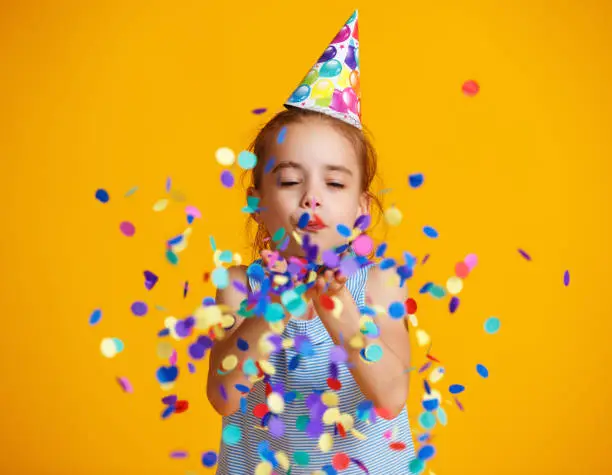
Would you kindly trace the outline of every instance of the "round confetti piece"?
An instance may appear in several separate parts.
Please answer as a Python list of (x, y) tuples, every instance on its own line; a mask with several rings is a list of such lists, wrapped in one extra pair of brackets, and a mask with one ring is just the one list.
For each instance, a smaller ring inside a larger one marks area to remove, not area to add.
[(410, 474), (417, 475), (421, 474), (424, 471), (425, 467), (424, 461), (423, 461), (418, 458), (415, 458), (410, 461), (408, 468), (410, 472)]
[(101, 342), (100, 348), (103, 355), (108, 358), (113, 358), (118, 353), (116, 345), (112, 338), (104, 338)]
[(148, 307), (146, 303), (141, 301), (136, 301), (138, 302), (134, 302), (131, 306), (131, 310), (134, 315), (137, 316), (141, 317), (146, 315), (148, 311)]
[(296, 429), (301, 432), (305, 431), (310, 421), (310, 419), (308, 415), (301, 415), (296, 418)]
[(332, 465), (334, 469), (339, 470), (344, 470), (348, 467), (350, 463), (350, 459), (347, 454), (343, 453), (344, 452), (340, 452), (336, 454), (335, 454), (332, 460)]
[(402, 318), (405, 314), (405, 307), (403, 303), (399, 302), (393, 302), (389, 307), (389, 316), (394, 319), (398, 319)]
[(271, 412), (275, 414), (281, 414), (284, 410), (284, 399), (282, 395), (275, 392), (271, 392), (267, 399), (267, 404)]
[(213, 270), (212, 275), (212, 281), (215, 286), (219, 289), (223, 289), (229, 286), (229, 274), (227, 269), (223, 267), (218, 267)]
[(225, 147), (221, 147), (215, 152), (215, 156), (216, 160), (220, 165), (230, 167), (235, 161), (235, 154), (231, 148)]
[(169, 200), (165, 198), (161, 199), (160, 199), (154, 203), (153, 207), (153, 211), (158, 212), (160, 212), (166, 209), (169, 203)]
[(405, 303), (406, 305), (406, 311), (409, 315), (413, 315), (416, 314), (417, 310), (417, 305), (416, 301), (412, 298), (408, 298)]
[(216, 452), (212, 451), (207, 451), (209, 452), (205, 452), (202, 456), (202, 463), (205, 467), (210, 468), (214, 466), (217, 462), (217, 456)]
[(421, 186), (423, 184), (424, 178), (423, 174), (419, 173), (415, 173), (417, 174), (413, 174), (409, 175), (409, 183), (412, 188), (417, 188)]
[(478, 262), (478, 258), (476, 254), (468, 254), (464, 260), (464, 263), (468, 266), (469, 270), (471, 270), (476, 266)]
[(172, 354), (174, 350), (172, 345), (170, 342), (164, 341), (160, 341), (157, 345), (156, 351), (158, 358), (163, 359), (169, 359)]
[(373, 250), (374, 244), (372, 238), (366, 234), (361, 234), (354, 240), (352, 244), (352, 248), (355, 253), (360, 256), (368, 256)]
[(472, 80), (468, 80), (463, 83), (462, 88), (462, 92), (467, 96), (472, 97), (476, 95), (479, 91), (480, 88), (478, 83), (476, 81)]
[(488, 378), (489, 374), (489, 372), (487, 368), (483, 365), (481, 364), (477, 364), (476, 367), (477, 372), (480, 376), (484, 378)]
[(498, 332), (500, 328), (501, 324), (500, 320), (496, 317), (490, 317), (485, 321), (484, 326), (485, 331), (490, 334), (494, 334)]
[(103, 189), (98, 189), (95, 194), (95, 198), (102, 203), (107, 203), (109, 200), (109, 195), (107, 191)]
[(425, 226), (423, 229), (424, 234), (429, 237), (432, 238), (437, 238), (438, 236), (438, 232), (433, 227), (429, 226)]
[(228, 445), (235, 445), (240, 441), (242, 436), (240, 427), (238, 426), (229, 424), (223, 429), (222, 434), (222, 441)]
[(378, 345), (374, 344), (371, 344), (365, 348), (365, 354), (366, 358), (370, 361), (375, 362), (379, 361), (382, 357), (383, 356), (383, 352), (382, 348)]
[(394, 226), (399, 226), (402, 220), (402, 214), (400, 210), (396, 207), (392, 206), (385, 211), (384, 215), (385, 219), (389, 225)]
[(310, 458), (308, 452), (300, 451), (295, 451), (293, 455), (294, 460), (297, 465), (301, 466), (305, 466), (309, 464)]
[(432, 429), (435, 426), (436, 422), (436, 418), (434, 414), (430, 412), (423, 412), (419, 417), (419, 424), (424, 428), (422, 429), (428, 430)]
[(273, 466), (267, 461), (262, 461), (257, 465), (255, 470), (254, 475), (272, 475), (273, 471)]
[(331, 434), (329, 433), (325, 433), (321, 435), (319, 439), (318, 444), (320, 450), (325, 453), (330, 451), (333, 447), (333, 439)]
[(96, 324), (101, 320), (102, 316), (102, 311), (99, 309), (95, 309), (90, 316), (89, 320), (89, 324), (91, 325), (95, 325)]
[(461, 278), (454, 276), (455, 277), (451, 277), (447, 280), (446, 287), (447, 289), (450, 294), (455, 295), (459, 294), (463, 288), (463, 282)]
[(249, 170), (254, 168), (257, 163), (257, 159), (256, 155), (249, 151), (241, 151), (238, 156), (238, 163), (241, 168), (245, 170)]
[(128, 237), (132, 237), (135, 233), (135, 227), (132, 223), (127, 221), (122, 221), (124, 222), (121, 222), (119, 227), (121, 232), (126, 236)]
[(223, 359), (221, 363), (221, 367), (223, 371), (227, 372), (231, 371), (235, 369), (238, 363), (238, 359), (236, 355), (232, 354), (228, 355)]
[(464, 279), (469, 275), (470, 271), (470, 267), (464, 262), (460, 262), (455, 265), (455, 273), (456, 277), (460, 279)]
[(234, 186), (235, 180), (233, 175), (231, 171), (229, 170), (223, 170), (220, 177), (221, 183), (224, 187), (228, 188), (232, 188)]

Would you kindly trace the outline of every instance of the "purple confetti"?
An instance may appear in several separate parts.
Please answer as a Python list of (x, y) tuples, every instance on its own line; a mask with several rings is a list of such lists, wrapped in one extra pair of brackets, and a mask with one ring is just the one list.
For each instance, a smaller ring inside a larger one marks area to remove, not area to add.
[(530, 255), (523, 250), (522, 249), (518, 249), (518, 251), (526, 260), (531, 261), (532, 259)]
[(155, 286), (158, 281), (158, 276), (152, 272), (147, 270), (144, 271), (145, 283), (145, 287), (147, 290), (151, 290)]
[(137, 301), (138, 302), (134, 302), (131, 306), (131, 309), (132, 313), (136, 316), (145, 316), (148, 310), (147, 304), (145, 302)]
[(564, 272), (564, 276), (563, 280), (564, 284), (566, 287), (569, 286), (570, 282), (570, 275), (569, 270), (567, 270)]
[(461, 411), (464, 411), (464, 408), (460, 401), (455, 397), (454, 396), (454, 400), (458, 407)]
[(220, 385), (219, 390), (220, 393), (222, 398), (226, 401), (227, 401), (228, 397), (227, 392), (224, 385)]
[(194, 374), (196, 372), (196, 368), (194, 364), (190, 362), (188, 364), (188, 369), (190, 373), (190, 374)]
[(174, 405), (177, 401), (177, 396), (175, 395), (170, 395), (163, 398), (162, 399), (162, 403), (168, 405)]
[(256, 115), (259, 115), (265, 113), (267, 110), (267, 108), (257, 108), (253, 110), (252, 109), (252, 113)]
[(454, 296), (453, 296), (450, 301), (449, 306), (450, 313), (455, 313), (455, 312), (459, 306), (460, 301), (458, 297)]
[(189, 354), (192, 359), (198, 360), (203, 358), (205, 354), (206, 350), (206, 348), (198, 343), (196, 343), (189, 346)]
[(340, 257), (332, 249), (331, 249), (324, 251), (322, 254), (322, 260), (325, 266), (326, 266), (333, 269), (337, 267), (340, 261)]
[(123, 377), (117, 377), (117, 381), (125, 393), (133, 393), (133, 387), (129, 380), (127, 378)]
[(235, 180), (233, 175), (231, 171), (229, 170), (223, 170), (220, 177), (222, 185), (227, 188), (231, 188), (234, 186)]
[(171, 177), (167, 177), (166, 184), (165, 188), (166, 192), (169, 192), (171, 188), (172, 182)]
[(281, 438), (284, 434), (285, 426), (281, 418), (277, 416), (272, 416), (269, 420), (268, 427), (270, 434), (277, 438)]
[(248, 294), (248, 290), (246, 286), (243, 282), (237, 280), (233, 280), (235, 281), (232, 281), (232, 284), (235, 289), (244, 294)]
[(179, 459), (187, 458), (188, 457), (188, 453), (185, 451), (174, 451), (170, 453), (170, 457), (172, 458)]

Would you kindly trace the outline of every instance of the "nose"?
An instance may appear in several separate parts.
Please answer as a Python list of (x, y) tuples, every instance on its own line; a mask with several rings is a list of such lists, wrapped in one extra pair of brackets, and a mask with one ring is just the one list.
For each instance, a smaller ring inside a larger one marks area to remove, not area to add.
[(318, 197), (313, 194), (308, 193), (307, 192), (302, 199), (301, 206), (304, 208), (311, 209), (315, 209), (320, 207), (321, 205), (321, 201)]

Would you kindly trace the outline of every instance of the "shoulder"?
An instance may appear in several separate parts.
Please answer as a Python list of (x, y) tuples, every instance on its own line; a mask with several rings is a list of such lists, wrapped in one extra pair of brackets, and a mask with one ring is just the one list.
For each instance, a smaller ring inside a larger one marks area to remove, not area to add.
[(400, 288), (400, 278), (396, 273), (395, 268), (383, 269), (377, 266), (373, 266), (369, 269), (366, 286), (366, 290), (376, 303), (383, 304), (387, 304), (396, 301), (404, 301), (407, 297), (407, 286), (405, 282)]
[(242, 293), (231, 284), (231, 282), (236, 281), (248, 286), (247, 277), (247, 266), (244, 265), (230, 266), (228, 270), (230, 284), (226, 288), (217, 290), (217, 295), (216, 302), (227, 305), (234, 309), (239, 307), (240, 303), (244, 297)]

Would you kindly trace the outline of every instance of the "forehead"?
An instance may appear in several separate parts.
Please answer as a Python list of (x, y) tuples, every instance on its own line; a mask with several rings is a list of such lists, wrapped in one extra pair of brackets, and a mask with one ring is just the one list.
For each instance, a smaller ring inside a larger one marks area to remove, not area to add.
[(324, 121), (316, 120), (309, 120), (303, 122), (291, 124), (287, 126), (285, 138), (282, 144), (277, 144), (275, 139), (273, 154), (279, 160), (286, 160), (298, 163), (305, 168), (320, 166), (344, 166), (353, 170), (358, 170), (358, 159), (356, 155), (355, 148), (349, 139), (332, 125)]

